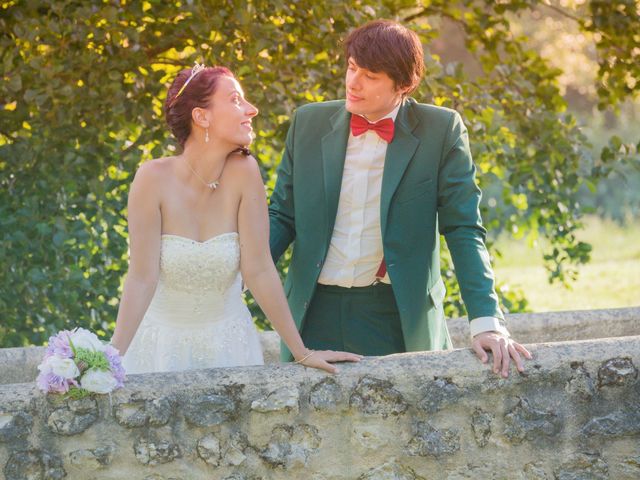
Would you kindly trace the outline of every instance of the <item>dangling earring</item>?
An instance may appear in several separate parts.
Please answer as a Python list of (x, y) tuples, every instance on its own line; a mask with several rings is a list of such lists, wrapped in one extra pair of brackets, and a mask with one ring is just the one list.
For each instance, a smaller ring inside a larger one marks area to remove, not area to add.
[(209, 136), (208, 127), (205, 131), (205, 143), (209, 143)]

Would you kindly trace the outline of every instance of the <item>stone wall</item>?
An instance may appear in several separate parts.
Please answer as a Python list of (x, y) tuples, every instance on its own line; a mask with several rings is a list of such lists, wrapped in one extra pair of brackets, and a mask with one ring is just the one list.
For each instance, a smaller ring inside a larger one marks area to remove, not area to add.
[[(506, 315), (506, 324), (512, 336), (521, 343), (540, 343), (640, 335), (640, 307), (613, 309), (516, 314)], [(37, 366), (41, 361), (45, 351), (44, 347), (0, 349), (0, 363), (3, 367), (0, 371), (0, 384), (28, 382), (37, 376)], [(453, 343), (456, 348), (464, 348), (470, 346), (470, 336), (467, 318), (448, 319), (448, 326)], [(279, 337), (274, 331), (259, 333), (265, 356), (265, 362), (269, 364), (279, 363)]]
[(61, 402), (40, 393), (33, 383), (0, 385), (0, 466), (6, 479), (235, 479), (505, 479), (640, 479), (640, 335), (616, 338), (529, 345), (534, 357), (523, 376), (513, 372), (507, 380), (497, 377), (467, 349), (394, 355), (367, 359), (356, 365), (343, 365), (336, 377), (293, 364), (130, 376), (125, 388), (108, 397)]

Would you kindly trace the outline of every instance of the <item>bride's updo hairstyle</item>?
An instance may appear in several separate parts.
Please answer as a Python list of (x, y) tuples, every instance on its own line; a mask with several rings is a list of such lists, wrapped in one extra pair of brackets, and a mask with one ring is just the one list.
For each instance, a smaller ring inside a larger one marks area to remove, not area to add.
[(215, 92), (219, 78), (223, 76), (235, 78), (232, 72), (225, 67), (206, 67), (196, 64), (195, 68), (182, 70), (174, 80), (169, 89), (165, 103), (165, 115), (168, 126), (182, 148), (185, 144), (191, 132), (192, 118), (192, 110), (197, 107), (208, 108), (211, 95)]

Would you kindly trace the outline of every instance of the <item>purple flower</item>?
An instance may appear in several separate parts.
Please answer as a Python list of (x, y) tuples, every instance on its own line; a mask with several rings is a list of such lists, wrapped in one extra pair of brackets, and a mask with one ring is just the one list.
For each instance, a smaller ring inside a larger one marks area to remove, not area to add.
[(126, 373), (124, 368), (122, 365), (122, 359), (120, 355), (118, 350), (111, 345), (107, 345), (104, 352), (109, 362), (110, 366), (110, 370), (117, 382), (117, 388), (123, 387), (126, 377)]
[(69, 337), (73, 332), (68, 330), (64, 330), (55, 335), (50, 337), (48, 342), (48, 346), (46, 350), (46, 356), (57, 356), (61, 358), (73, 358), (73, 353), (71, 347), (69, 343)]
[(68, 380), (63, 377), (56, 375), (52, 372), (41, 372), (37, 378), (37, 385), (43, 392), (60, 393), (66, 393), (69, 389), (71, 385), (77, 385), (76, 380)]
[(37, 385), (43, 392), (60, 393), (66, 393), (69, 389), (71, 385), (78, 385), (77, 380), (74, 378), (80, 374), (72, 358), (64, 358), (57, 355), (45, 355), (42, 363), (38, 366), (39, 374), (36, 380)]

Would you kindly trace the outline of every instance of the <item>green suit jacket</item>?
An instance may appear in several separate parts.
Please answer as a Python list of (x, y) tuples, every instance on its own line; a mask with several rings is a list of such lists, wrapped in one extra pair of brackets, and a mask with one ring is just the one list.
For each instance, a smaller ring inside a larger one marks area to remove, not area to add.
[[(475, 168), (470, 154), (467, 131), (458, 113), (453, 110), (419, 103), (412, 99), (405, 99), (396, 117), (394, 140), (388, 145), (383, 173), (380, 212), (384, 256), (399, 310), (406, 351), (447, 349), (451, 347), (442, 306), (446, 291), (440, 275), (439, 250), (439, 234), (444, 235), (453, 260), (463, 299), (470, 319), (485, 316), (503, 318), (494, 289), (494, 278), (484, 241), (486, 232), (482, 225), (479, 211), (480, 191), (475, 182)], [(344, 100), (305, 105), (296, 111), (287, 135), (285, 149), (278, 171), (277, 182), (270, 201), (270, 248), (275, 262), (293, 241), (293, 252), (285, 285), (285, 291), (297, 327), (301, 330), (330, 244), (337, 210), (349, 131), (351, 114), (345, 109)], [(282, 345), (282, 360), (291, 360), (290, 352)]]

